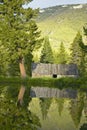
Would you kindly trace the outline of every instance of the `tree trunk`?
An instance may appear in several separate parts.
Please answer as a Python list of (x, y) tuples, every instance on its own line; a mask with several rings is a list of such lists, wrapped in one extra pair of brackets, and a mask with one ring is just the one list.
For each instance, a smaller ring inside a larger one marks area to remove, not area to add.
[(20, 61), (19, 59), (19, 66), (20, 70), (21, 78), (24, 78), (22, 79), (26, 78), (26, 73), (24, 63), (24, 61), (22, 57)]
[[(26, 73), (25, 69), (24, 62), (23, 58), (20, 58), (19, 62), (19, 66), (20, 70), (21, 78), (24, 79), (26, 78)], [(17, 105), (20, 105), (20, 107), (23, 103), (23, 99), (25, 91), (25, 86), (23, 85), (22, 84), (18, 95), (18, 100)]]

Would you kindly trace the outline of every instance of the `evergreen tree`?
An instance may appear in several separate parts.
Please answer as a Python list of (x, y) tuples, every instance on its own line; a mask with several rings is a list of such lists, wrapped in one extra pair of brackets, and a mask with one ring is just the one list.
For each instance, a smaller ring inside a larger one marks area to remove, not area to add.
[(63, 42), (61, 42), (60, 47), (59, 54), (58, 52), (57, 59), (59, 64), (63, 64), (67, 63), (67, 52), (66, 54), (65, 48)]
[(49, 38), (47, 37), (45, 37), (44, 42), (43, 48), (41, 52), (41, 56), (40, 61), (42, 63), (53, 63), (54, 59), (53, 57), (53, 53), (50, 45)]
[(80, 46), (79, 45), (79, 44), (83, 44), (82, 38), (82, 34), (81, 36), (80, 32), (78, 32), (71, 46), (71, 63), (73, 63), (77, 65), (79, 70), (79, 73), (81, 76), (84, 71), (84, 53)]
[(0, 11), (1, 9), (0, 18), (0, 25), (1, 25), (0, 29), (1, 33), (0, 36), (1, 42), (6, 49), (8, 49), (9, 54), (9, 58), (12, 59), (18, 60), (20, 68), (21, 76), (24, 77), (26, 75), (23, 69), (25, 68), (24, 65), (23, 60), (24, 62), (24, 56), (28, 54), (29, 53), (31, 54), (33, 50), (34, 50), (37, 45), (39, 45), (40, 41), (39, 39), (40, 33), (38, 30), (38, 28), (34, 20), (33, 19), (36, 14), (37, 16), (37, 10), (33, 10), (30, 8), (24, 9), (23, 6), (26, 2), (26, 4), (30, 2), (31, 0), (17, 0), (12, 1), (6, 0), (2, 0), (0, 3)]
[[(42, 39), (38, 38), (40, 37), (40, 31), (38, 31), (38, 28), (34, 20), (34, 18), (37, 14), (38, 10), (34, 10), (30, 8), (23, 8), (24, 3), (25, 4), (27, 4), (32, 1), (30, 0), (1, 0), (0, 3), (0, 40), (2, 45), (4, 46), (6, 52), (7, 49), (9, 54), (8, 59), (18, 61), (19, 66), (20, 70), (20, 73), (22, 78), (26, 78), (26, 72), (24, 63), (24, 59), (26, 55), (31, 54), (33, 50), (39, 47), (40, 47), (40, 42), (41, 44)], [(24, 87), (22, 92), (24, 93), (25, 90)], [(29, 59), (30, 62), (32, 60), (30, 59)], [(22, 96), (21, 94), (22, 98), (23, 98), (23, 93)], [(29, 57), (31, 58), (31, 56)]]
[(87, 23), (83, 28), (84, 34), (86, 38), (86, 44), (82, 43), (84, 42), (79, 43), (79, 45), (81, 48), (84, 54), (84, 75), (87, 75)]

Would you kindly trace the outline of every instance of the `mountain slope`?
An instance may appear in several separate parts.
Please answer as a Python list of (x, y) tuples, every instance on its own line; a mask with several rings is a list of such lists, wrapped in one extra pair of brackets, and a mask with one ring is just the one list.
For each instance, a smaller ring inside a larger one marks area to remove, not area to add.
[(87, 23), (87, 4), (82, 4), (84, 5), (80, 4), (82, 5), (69, 5), (57, 6), (44, 9), (40, 10), (40, 13), (37, 20), (37, 25), (38, 23), (39, 28), (42, 32), (42, 36), (49, 36), (52, 47), (54, 50), (57, 49), (57, 46), (58, 48), (62, 40), (62, 42), (64, 42), (66, 48), (68, 49), (70, 46), (70, 44), (73, 40), (77, 32), (78, 31), (80, 30), (81, 31), (83, 26), (84, 26), (85, 23)]

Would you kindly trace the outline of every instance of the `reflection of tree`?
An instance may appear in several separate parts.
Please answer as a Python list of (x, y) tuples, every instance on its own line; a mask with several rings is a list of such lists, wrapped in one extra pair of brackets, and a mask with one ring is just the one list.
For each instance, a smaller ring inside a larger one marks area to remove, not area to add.
[(70, 103), (71, 103), (70, 112), (72, 119), (73, 120), (76, 127), (78, 127), (79, 124), (81, 119), (82, 113), (82, 111), (84, 107), (84, 94), (83, 93), (79, 92), (77, 99), (72, 99)]
[(51, 98), (40, 98), (40, 103), (42, 114), (43, 119), (46, 119), (47, 115), (48, 112), (51, 104), (52, 100)]
[(61, 99), (56, 98), (55, 100), (58, 106), (59, 115), (61, 116), (63, 110), (64, 104), (64, 98), (59, 98)]
[(7, 130), (28, 130), (26, 129), (33, 130), (37, 130), (37, 127), (40, 126), (40, 123), (37, 116), (36, 115), (31, 113), (27, 108), (28, 103), (30, 100), (30, 98), (28, 98), (29, 93), (27, 90), (25, 94), (26, 95), (24, 99), (25, 99), (24, 103), (26, 103), (21, 107), (16, 106), (16, 102), (18, 93), (18, 86), (10, 87), (7, 86), (5, 87), (0, 88), (0, 94), (1, 92), (0, 97), (0, 130), (6, 129)]
[(81, 126), (80, 130), (87, 130), (87, 124), (85, 123)]

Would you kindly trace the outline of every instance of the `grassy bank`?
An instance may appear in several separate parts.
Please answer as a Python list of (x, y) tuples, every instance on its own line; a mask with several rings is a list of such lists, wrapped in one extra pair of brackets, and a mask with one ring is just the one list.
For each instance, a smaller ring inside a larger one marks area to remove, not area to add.
[(81, 77), (77, 78), (68, 77), (56, 78), (45, 78), (47, 77), (43, 78), (45, 77), (41, 78), (28, 78), (28, 77), (24, 80), (19, 77), (9, 77), (11, 78), (5, 77), (0, 77), (0, 84), (23, 84), (29, 87), (30, 86), (39, 86), (46, 87), (61, 88), (59, 89), (71, 87), (72, 88), (87, 88), (87, 77), (79, 78)]

